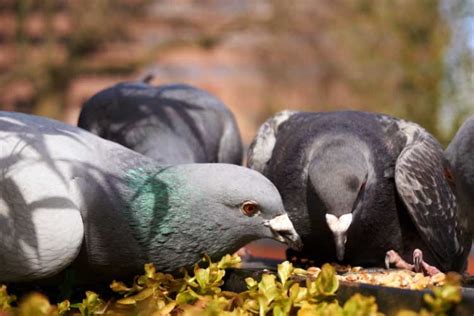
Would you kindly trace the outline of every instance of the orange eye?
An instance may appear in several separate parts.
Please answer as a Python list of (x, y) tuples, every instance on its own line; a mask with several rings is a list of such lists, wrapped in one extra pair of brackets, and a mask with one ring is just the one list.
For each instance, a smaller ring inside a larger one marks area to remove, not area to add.
[(257, 203), (253, 201), (247, 201), (242, 204), (241, 209), (242, 213), (247, 216), (253, 216), (259, 212), (259, 207)]

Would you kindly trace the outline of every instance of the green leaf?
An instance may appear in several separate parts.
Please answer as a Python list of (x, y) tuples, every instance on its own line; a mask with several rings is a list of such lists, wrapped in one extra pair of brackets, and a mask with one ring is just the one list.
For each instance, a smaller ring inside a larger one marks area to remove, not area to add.
[(70, 304), (69, 300), (65, 300), (57, 304), (57, 308), (58, 312), (59, 315), (63, 315), (70, 310)]
[(290, 299), (286, 298), (281, 300), (280, 300), (276, 303), (275, 304), (273, 308), (273, 315), (276, 316), (284, 316), (289, 314), (292, 307), (292, 302)]
[(170, 315), (173, 309), (176, 307), (177, 303), (178, 302), (170, 302), (163, 307), (158, 310), (160, 311), (158, 311), (160, 315)]
[(262, 295), (267, 299), (269, 303), (273, 301), (277, 296), (278, 295), (278, 291), (275, 280), (276, 278), (274, 275), (270, 274), (264, 274), (261, 281), (259, 282), (258, 287), (258, 292)]
[(176, 304), (179, 305), (190, 304), (194, 303), (197, 299), (197, 297), (191, 293), (189, 289), (188, 290), (178, 293), (176, 297)]
[(48, 299), (44, 295), (37, 293), (33, 293), (25, 297), (20, 303), (18, 309), (18, 315), (23, 316), (37, 316), (48, 315), (52, 313), (52, 307)]
[(303, 287), (299, 287), (301, 286), (297, 283), (296, 283), (292, 285), (289, 290), (289, 297), (293, 303), (297, 303), (305, 299), (305, 298), (307, 294), (307, 289)]
[(276, 305), (273, 309), (273, 316), (284, 316), (288, 315), (284, 310), (282, 306), (278, 305)]
[(259, 309), (259, 304), (257, 300), (251, 298), (247, 298), (243, 303), (242, 306), (244, 310), (249, 311), (254, 314), (258, 313)]
[(272, 274), (264, 274), (261, 280), (258, 284), (258, 292), (257, 299), (259, 306), (259, 315), (265, 315), (271, 309), (271, 305), (273, 301), (274, 301), (278, 294), (278, 290), (276, 282), (276, 277)]
[(461, 278), (458, 274), (454, 273), (448, 273), (446, 280), (446, 284), (441, 287), (433, 287), (432, 290), (434, 295), (428, 294), (423, 295), (424, 300), (430, 311), (436, 314), (445, 314), (457, 304), (461, 301), (462, 297), (461, 288)]
[(145, 288), (145, 289), (141, 291), (136, 294), (117, 301), (117, 303), (127, 305), (131, 304), (135, 304), (137, 302), (142, 301), (150, 297), (154, 294), (155, 290), (154, 288)]
[(314, 316), (316, 312), (316, 306), (308, 303), (306, 303), (298, 310), (297, 315), (298, 316)]
[(316, 286), (317, 292), (321, 295), (326, 296), (333, 295), (337, 290), (339, 286), (339, 282), (336, 276), (335, 268), (328, 264), (323, 264), (321, 271), (316, 279)]
[(375, 298), (371, 296), (367, 297), (357, 293), (350, 298), (343, 306), (344, 316), (361, 316), (365, 315), (369, 316), (373, 316), (382, 315), (378, 311), (378, 307), (375, 301)]
[(202, 268), (195, 270), (195, 276), (200, 288), (203, 290), (207, 289), (209, 287), (210, 279), (210, 273), (209, 269), (200, 269)]
[(293, 270), (293, 266), (290, 262), (286, 261), (278, 265), (278, 275), (281, 282), (284, 287), (286, 283)]
[(86, 298), (79, 305), (79, 309), (81, 313), (81, 315), (85, 316), (89, 316), (100, 310), (103, 306), (103, 302), (96, 293), (87, 290), (86, 294)]
[(258, 282), (257, 282), (253, 279), (254, 278), (249, 277), (245, 278), (245, 281), (247, 285), (247, 288), (250, 290), (254, 289), (258, 287)]
[(306, 278), (306, 282), (307, 296), (310, 298), (314, 298), (319, 295), (319, 292), (317, 286), (316, 281), (308, 278), (307, 280)]
[(223, 279), (225, 275), (225, 270), (219, 270), (215, 271), (210, 274), (210, 281), (212, 288), (212, 292), (214, 292), (216, 291), (216, 287), (220, 287), (223, 283)]
[(110, 287), (112, 290), (112, 291), (120, 293), (126, 293), (132, 291), (133, 289), (128, 287), (122, 282), (120, 282), (113, 280), (110, 286)]
[(12, 295), (9, 295), (7, 292), (7, 288), (5, 285), (1, 285), (0, 290), (0, 311), (6, 311), (11, 309), (11, 303), (12, 303), (17, 300), (16, 296)]
[(132, 297), (124, 297), (126, 298), (119, 299), (117, 300), (117, 304), (124, 305), (134, 305), (138, 302)]
[[(314, 315), (317, 316), (345, 316), (343, 310), (340, 306), (337, 302), (328, 303), (326, 302), (322, 302), (316, 305), (316, 310)], [(360, 314), (360, 316), (367, 316), (364, 314)]]
[(237, 255), (231, 255), (227, 254), (218, 262), (217, 267), (220, 269), (236, 268), (240, 267), (241, 262), (241, 258)]
[(270, 302), (267, 297), (263, 296), (264, 295), (259, 295), (257, 299), (259, 308), (259, 315), (261, 316), (265, 316), (267, 312), (270, 308)]
[(145, 264), (144, 268), (145, 272), (145, 276), (149, 278), (154, 278), (156, 271), (156, 269), (154, 265), (150, 263), (146, 264)]
[(293, 274), (296, 275), (301, 276), (305, 276), (309, 273), (307, 271), (301, 268), (294, 268), (293, 270)]
[(208, 302), (203, 314), (207, 316), (207, 315), (212, 316), (214, 315), (217, 316), (221, 315), (223, 311), (227, 310), (230, 306), (230, 302), (226, 299), (223, 297), (216, 297), (214, 298)]

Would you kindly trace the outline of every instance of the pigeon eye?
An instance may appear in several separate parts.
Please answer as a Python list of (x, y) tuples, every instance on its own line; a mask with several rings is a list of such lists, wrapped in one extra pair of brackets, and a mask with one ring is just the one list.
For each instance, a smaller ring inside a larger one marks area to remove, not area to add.
[(250, 217), (250, 216), (254, 216), (256, 214), (260, 211), (259, 207), (257, 203), (253, 201), (245, 201), (241, 206), (241, 210), (243, 214)]

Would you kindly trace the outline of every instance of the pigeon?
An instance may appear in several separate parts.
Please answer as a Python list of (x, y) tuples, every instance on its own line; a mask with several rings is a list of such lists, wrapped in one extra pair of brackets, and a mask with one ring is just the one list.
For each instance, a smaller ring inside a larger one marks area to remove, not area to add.
[(424, 129), (415, 123), (380, 114), (354, 111), (327, 112), (323, 113), (311, 112), (283, 111), (268, 119), (260, 128), (248, 151), (248, 165), (268, 177), (277, 187), (282, 197), (285, 208), (304, 245), (302, 252), (290, 252), (286, 255), (313, 260), (317, 264), (334, 261), (352, 265), (372, 267), (394, 266), (432, 274), (442, 271), (463, 271), (466, 267), (466, 261), (471, 242), (467, 228), (461, 218), (457, 205), (449, 165), (437, 140)]
[(0, 282), (24, 282), (51, 278), (68, 267), (74, 267), (79, 275), (98, 275), (108, 278), (128, 277), (141, 272), (145, 263), (153, 263), (159, 271), (172, 272), (181, 267), (190, 267), (201, 259), (205, 253), (215, 260), (228, 253), (232, 253), (249, 242), (261, 238), (272, 238), (296, 248), (301, 248), (301, 241), (285, 211), (279, 193), (273, 184), (258, 172), (241, 166), (221, 163), (189, 164), (162, 166), (154, 160), (113, 142), (103, 139), (80, 128), (42, 117), (12, 112), (0, 112)]
[(173, 84), (154, 86), (144, 82), (127, 82), (117, 84), (99, 92), (84, 103), (79, 117), (78, 126), (106, 139), (113, 141), (149, 157), (153, 158), (164, 165), (191, 163), (228, 163), (242, 165), (243, 147), (239, 131), (234, 116), (220, 100), (206, 91), (184, 84)]
[(470, 232), (474, 234), (474, 116), (472, 116), (464, 122), (451, 142), (445, 152), (447, 158), (450, 162), (452, 167), (457, 199), (460, 208), (465, 214), (464, 218), (468, 220)]

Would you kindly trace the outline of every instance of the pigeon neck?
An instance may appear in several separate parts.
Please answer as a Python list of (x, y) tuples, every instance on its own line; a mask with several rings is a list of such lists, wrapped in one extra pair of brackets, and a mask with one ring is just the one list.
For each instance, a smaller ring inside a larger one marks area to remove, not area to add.
[(343, 146), (329, 146), (318, 152), (309, 165), (308, 173), (308, 177), (315, 193), (323, 204), (327, 212), (338, 217), (353, 212), (358, 200), (359, 192), (364, 188), (367, 181), (368, 173), (368, 163), (363, 153), (357, 148), (346, 144)]
[(186, 222), (192, 214), (186, 210), (188, 210), (189, 201), (185, 198), (190, 196), (186, 193), (188, 189), (181, 177), (170, 168), (145, 168), (142, 167), (129, 170), (126, 175), (127, 199), (127, 216), (135, 238), (145, 249), (165, 242), (168, 235), (174, 233), (180, 229), (180, 223)]
[[(155, 264), (160, 271), (172, 272), (178, 267), (185, 266), (191, 262), (197, 262), (204, 253), (211, 253), (221, 257), (230, 251), (236, 251), (241, 246), (253, 239), (238, 241), (228, 239), (239, 235), (241, 227), (232, 221), (223, 221), (217, 220), (219, 215), (213, 212), (216, 205), (212, 205), (206, 198), (210, 192), (205, 192), (205, 186), (197, 185), (189, 179), (188, 165), (180, 165), (157, 169), (138, 168), (127, 171), (127, 219), (134, 238), (140, 246), (146, 260)], [(221, 238), (206, 238), (210, 232), (222, 231)], [(231, 244), (236, 244), (237, 249), (228, 249)], [(164, 256), (168, 260), (163, 260)]]

